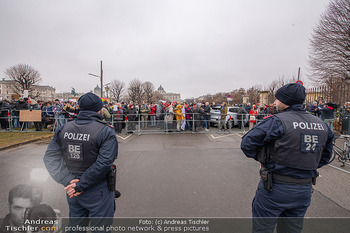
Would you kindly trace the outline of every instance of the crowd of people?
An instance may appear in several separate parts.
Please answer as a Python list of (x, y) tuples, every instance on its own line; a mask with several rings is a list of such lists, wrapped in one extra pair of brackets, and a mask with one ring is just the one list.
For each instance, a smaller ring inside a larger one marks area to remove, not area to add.
[[(314, 101), (313, 103), (308, 105), (304, 103), (304, 109), (313, 115), (317, 116), (322, 120), (329, 126), (332, 131), (334, 130), (334, 126), (335, 114), (337, 111), (344, 115), (350, 115), (350, 108), (345, 106), (341, 108), (336, 104), (331, 102), (325, 102), (321, 96), (319, 99)], [(249, 130), (253, 127), (267, 116), (272, 115), (277, 112), (276, 108), (273, 104), (269, 105), (259, 106), (258, 104), (251, 107), (248, 105), (243, 107), (245, 111), (238, 112), (238, 115), (241, 115), (245, 113), (249, 113)]]
[(0, 119), (1, 129), (18, 128), (22, 128), (25, 123), (20, 121), (20, 110), (42, 110), (42, 120), (40, 121), (34, 122), (35, 130), (38, 131), (42, 131), (43, 128), (54, 127), (56, 120), (58, 126), (60, 126), (79, 113), (79, 106), (72, 101), (66, 101), (62, 102), (57, 99), (52, 102), (37, 101), (33, 99), (21, 98), (16, 101), (0, 101), (0, 108), (1, 112)]
[[(144, 101), (140, 104), (135, 104), (131, 101), (128, 103), (124, 102), (118, 103), (109, 103), (105, 100), (103, 108), (103, 119), (113, 125), (117, 133), (121, 133), (123, 128), (127, 128), (128, 133), (138, 129), (146, 130), (150, 127), (155, 127), (161, 129), (178, 130), (176, 131), (193, 130), (198, 131), (198, 127), (204, 127), (205, 131), (210, 129), (210, 112), (211, 108), (208, 103), (203, 103), (189, 104), (185, 103), (160, 101), (156, 104), (149, 104)], [(61, 101), (57, 99), (52, 102), (36, 101), (33, 99), (25, 99), (21, 98), (17, 101), (0, 101), (1, 116), (1, 129), (18, 128), (22, 128), (24, 122), (21, 122), (19, 115), (21, 110), (42, 110), (42, 122), (34, 122), (36, 131), (42, 131), (43, 128), (57, 128), (76, 117), (80, 110), (77, 101)]]
[[(147, 103), (144, 101), (140, 104), (136, 104), (132, 102), (109, 103), (105, 100), (103, 110), (103, 116), (105, 120), (114, 126), (116, 133), (121, 133), (124, 128), (130, 133), (137, 129), (146, 130), (155, 128), (160, 130), (177, 131), (198, 131), (202, 129), (206, 131), (210, 130), (211, 109), (214, 107), (220, 107), (219, 130), (227, 130), (227, 125), (230, 125), (230, 115), (228, 112), (228, 105), (225, 101), (219, 104), (206, 102), (198, 103), (174, 102), (169, 102), (160, 100), (158, 103)], [(38, 131), (49, 128), (50, 129), (57, 128), (76, 117), (80, 110), (77, 101), (61, 101), (57, 99), (51, 102), (37, 101), (33, 99), (20, 98), (18, 101), (0, 101), (0, 107), (1, 111), (0, 122), (2, 129), (10, 129), (23, 128), (24, 122), (20, 122), (19, 116), (20, 110), (42, 110), (42, 122), (34, 122), (35, 130)], [(276, 112), (274, 105), (243, 105), (238, 105), (237, 119), (239, 128), (243, 128), (245, 123), (249, 123), (249, 130), (253, 127), (267, 116), (272, 115)], [(327, 103), (321, 98), (308, 105), (304, 105), (307, 111), (325, 121), (333, 131), (334, 115), (337, 105), (332, 103)], [(248, 115), (248, 122), (244, 122), (244, 118)]]

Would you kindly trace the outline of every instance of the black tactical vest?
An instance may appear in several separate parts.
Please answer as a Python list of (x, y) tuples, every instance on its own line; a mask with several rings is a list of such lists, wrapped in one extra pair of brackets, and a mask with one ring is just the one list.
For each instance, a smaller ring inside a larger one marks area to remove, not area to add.
[(62, 130), (60, 134), (61, 148), (63, 152), (64, 160), (68, 169), (75, 174), (83, 174), (96, 160), (99, 153), (99, 149), (96, 142), (98, 136), (101, 131), (105, 126), (101, 123), (96, 121), (91, 121), (90, 123), (82, 125), (76, 124), (74, 120), (66, 123)]
[(282, 165), (294, 168), (308, 170), (314, 170), (318, 167), (324, 148), (325, 148), (328, 136), (328, 128), (322, 120), (306, 112), (301, 112), (289, 111), (275, 114), (275, 116), (279, 118), (283, 124), (285, 132), (285, 134), (282, 138), (275, 141), (273, 154), (270, 158)]

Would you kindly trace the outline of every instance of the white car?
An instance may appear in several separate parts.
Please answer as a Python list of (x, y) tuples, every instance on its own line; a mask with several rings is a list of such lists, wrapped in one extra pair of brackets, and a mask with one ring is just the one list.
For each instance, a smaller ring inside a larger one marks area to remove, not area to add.
[[(225, 122), (227, 124), (231, 116), (231, 118), (233, 123), (232, 126), (238, 126), (237, 112), (238, 112), (239, 107), (236, 107), (228, 106), (228, 113), (226, 117)], [(221, 111), (221, 106), (211, 107), (211, 114), (210, 123), (213, 125), (219, 124), (219, 122), (221, 118), (220, 109)], [(249, 114), (245, 114), (245, 115), (243, 118), (244, 125), (246, 125), (248, 124)]]

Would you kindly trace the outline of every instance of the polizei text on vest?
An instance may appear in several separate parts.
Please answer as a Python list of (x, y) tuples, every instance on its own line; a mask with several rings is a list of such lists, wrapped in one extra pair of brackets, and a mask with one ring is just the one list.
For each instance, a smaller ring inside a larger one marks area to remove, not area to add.
[(296, 129), (298, 128), (303, 129), (320, 130), (325, 130), (322, 124), (318, 123), (306, 122), (293, 122), (293, 128)]
[(72, 140), (85, 141), (89, 141), (90, 137), (90, 134), (74, 133), (65, 132), (63, 138), (65, 139), (67, 138)]

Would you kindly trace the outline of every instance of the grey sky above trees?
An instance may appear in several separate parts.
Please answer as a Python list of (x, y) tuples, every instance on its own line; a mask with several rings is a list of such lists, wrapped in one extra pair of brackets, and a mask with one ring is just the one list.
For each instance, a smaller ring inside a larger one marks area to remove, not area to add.
[(87, 75), (91, 73), (99, 75), (101, 59), (103, 61), (104, 83), (119, 80), (127, 84), (136, 78), (142, 82), (150, 81), (157, 89), (161, 84), (167, 92), (180, 92), (182, 98), (196, 97), (210, 93), (228, 92), (242, 87), (248, 89), (255, 85), (264, 86), (281, 77), (291, 78), (296, 77), (300, 66), (302, 80), (307, 84), (306, 72), (311, 34), (330, 0), (255, 0), (247, 1), (217, 0), (130, 0), (126, 1), (116, 0), (67, 0), (57, 1), (35, 0), (0, 0), (0, 28), (1, 32), (0, 47), (0, 71), (3, 78), (7, 68), (19, 64), (28, 64), (40, 72), (42, 80), (41, 84), (53, 86), (58, 92), (65, 91), (69, 92), (72, 86), (79, 92), (91, 91), (99, 82), (98, 78)]

